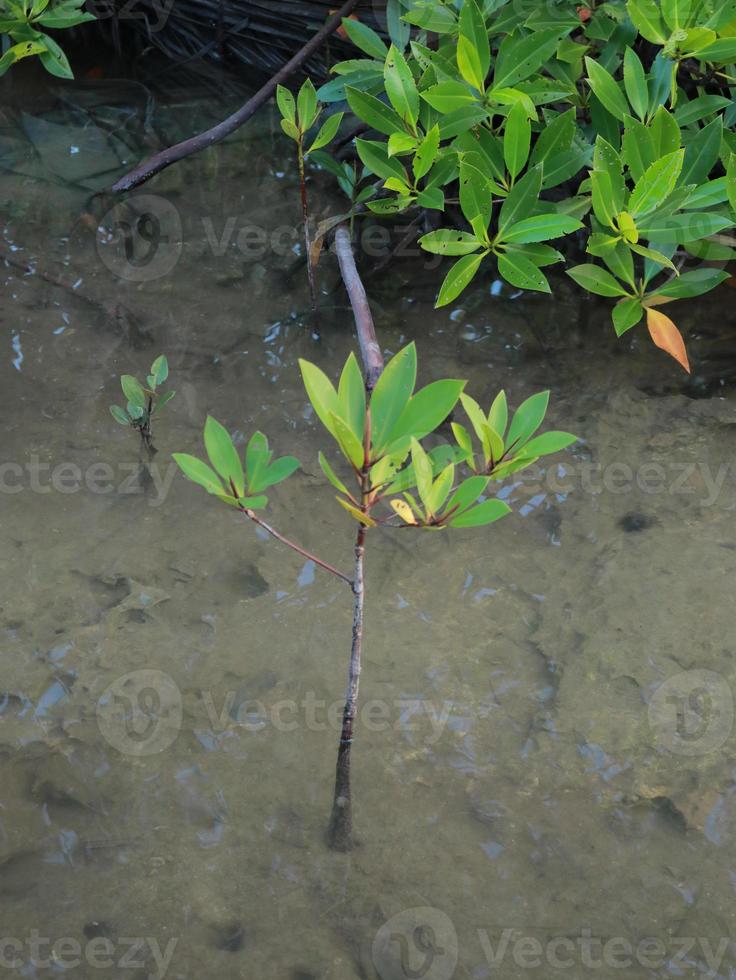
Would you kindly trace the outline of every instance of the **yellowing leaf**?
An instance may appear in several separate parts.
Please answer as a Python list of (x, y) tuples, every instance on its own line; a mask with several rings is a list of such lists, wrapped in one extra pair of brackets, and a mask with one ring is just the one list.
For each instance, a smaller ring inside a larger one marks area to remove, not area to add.
[(336, 497), (341, 506), (357, 520), (367, 527), (373, 527), (377, 526), (377, 522), (372, 518), (355, 507), (347, 501), (340, 497)]
[(654, 309), (647, 308), (647, 323), (650, 334), (655, 345), (667, 352), (690, 374), (690, 368), (687, 353), (683, 338), (674, 322), (662, 313)]
[(417, 523), (411, 508), (406, 501), (399, 499), (394, 499), (389, 502), (395, 512), (406, 524), (415, 525)]

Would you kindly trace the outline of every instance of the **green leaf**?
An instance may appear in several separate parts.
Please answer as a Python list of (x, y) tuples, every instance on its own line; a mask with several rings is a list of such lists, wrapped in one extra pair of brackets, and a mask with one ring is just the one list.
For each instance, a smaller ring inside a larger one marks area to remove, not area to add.
[(478, 105), (476, 97), (466, 85), (457, 81), (445, 81), (437, 84), (420, 93), (421, 97), (433, 108), (445, 115), (456, 110), (460, 110), (474, 105)]
[(465, 382), (457, 379), (442, 379), (425, 386), (412, 396), (402, 411), (388, 436), (387, 444), (390, 445), (409, 434), (420, 440), (432, 432), (451, 414), (461, 395)]
[(449, 521), (450, 527), (469, 528), (488, 525), (503, 517), (511, 511), (510, 507), (503, 501), (493, 498), (467, 510), (463, 513)]
[(726, 179), (726, 189), (730, 205), (734, 212), (736, 212), (736, 153), (731, 153), (727, 168)]
[(282, 119), (280, 124), (283, 132), (291, 139), (298, 143), (301, 138), (301, 134), (297, 125), (289, 120), (287, 119)]
[(463, 159), (460, 165), (460, 181), (459, 188), (461, 209), (466, 220), (471, 224), (476, 217), (480, 216), (484, 230), (489, 225), (492, 207), (492, 190), (487, 177), (476, 168)]
[(684, 158), (684, 150), (678, 150), (659, 159), (647, 169), (641, 178), (637, 181), (628, 204), (628, 210), (632, 216), (646, 215), (657, 209), (669, 196), (674, 189), (682, 169)]
[(457, 53), (457, 63), (462, 78), (480, 92), (484, 92), (485, 75), (482, 70), (479, 54), (473, 42), (461, 34), (458, 40)]
[(212, 417), (208, 416), (205, 424), (204, 435), (205, 446), (210, 462), (219, 475), (223, 478), (228, 489), (234, 484), (236, 496), (243, 497), (245, 490), (243, 469), (241, 461), (227, 429)]
[(574, 443), (578, 441), (578, 437), (572, 434), (561, 431), (549, 431), (533, 438), (525, 444), (521, 453), (524, 457), (532, 457), (537, 458), (544, 455), (549, 455), (567, 448)]
[(152, 415), (153, 414), (160, 412), (170, 400), (174, 397), (176, 393), (174, 390), (170, 390), (161, 395), (154, 403)]
[(627, 295), (626, 291), (610, 273), (598, 266), (591, 264), (583, 264), (567, 270), (568, 275), (581, 286), (588, 291), (602, 296), (611, 297), (623, 296)]
[(143, 388), (136, 378), (130, 375), (122, 375), (120, 379), (122, 390), (128, 401), (139, 408), (144, 409), (147, 407), (147, 398)]
[(318, 417), (329, 432), (334, 435), (331, 420), (333, 414), (340, 414), (338, 396), (333, 385), (321, 369), (310, 362), (300, 359), (299, 364), (305, 388), (309, 399)]
[(628, 113), (628, 104), (618, 84), (604, 67), (590, 57), (586, 57), (585, 62), (590, 86), (594, 93), (605, 109), (622, 123)]
[(628, 99), (637, 116), (643, 121), (647, 117), (649, 100), (648, 86), (645, 71), (640, 59), (631, 47), (627, 47), (624, 54), (624, 83)]
[(156, 358), (151, 366), (151, 374), (154, 379), (155, 386), (162, 384), (167, 380), (169, 373), (168, 362), (165, 355), (161, 355)]
[(703, 95), (679, 104), (675, 112), (675, 118), (680, 126), (685, 127), (725, 108), (732, 104), (732, 100), (716, 95)]
[(459, 259), (449, 271), (441, 287), (435, 306), (437, 308), (447, 305), (459, 296), (472, 280), (476, 274), (482, 261), (488, 253), (483, 252), (475, 255), (467, 255)]
[(538, 164), (530, 169), (516, 183), (508, 195), (501, 208), (498, 221), (498, 233), (502, 236), (507, 228), (521, 220), (533, 214), (538, 202), (542, 184), (542, 165)]
[(538, 137), (531, 155), (531, 163), (535, 165), (544, 161), (549, 157), (571, 148), (575, 133), (575, 121), (576, 111), (574, 107), (565, 112), (558, 114), (550, 124), (544, 126)]
[(554, 55), (562, 30), (554, 29), (550, 30), (539, 30), (530, 35), (523, 37), (509, 35), (501, 44), (496, 62), (494, 77), (494, 88), (512, 87), (535, 73), (537, 69)]
[(441, 472), (434, 482), (433, 482), (429, 498), (429, 509), (432, 515), (438, 514), (448, 497), (454, 483), (455, 467), (453, 463), (449, 463)]
[(508, 420), (508, 407), (505, 393), (502, 389), (497, 395), (492, 404), (488, 416), (488, 424), (499, 436), (502, 440), (504, 437)]
[(350, 18), (343, 18), (342, 25), (346, 33), (355, 46), (371, 57), (378, 59), (383, 63), (388, 53), (388, 48), (378, 34), (372, 29), (361, 21)]
[(251, 437), (246, 448), (245, 466), (248, 491), (252, 493), (258, 493), (265, 487), (264, 476), (269, 466), (273, 454), (269, 449), (267, 437), (259, 431), (255, 431)]
[(475, 252), (480, 248), (482, 243), (473, 235), (466, 232), (458, 231), (448, 228), (444, 228), (424, 235), (419, 239), (419, 243), (424, 250), (434, 254), (448, 255), (453, 256), (465, 255)]
[(472, 440), (468, 431), (465, 427), (456, 422), (452, 422), (451, 427), (456, 440), (468, 463), (474, 469), (476, 467), (472, 465), (473, 459), (473, 447)]
[(46, 47), (37, 41), (23, 41), (8, 48), (0, 59), (0, 76), (4, 75), (12, 65), (26, 57), (46, 53)]
[(308, 154), (320, 149), (332, 142), (338, 131), (343, 117), (343, 113), (339, 112), (328, 117), (318, 132), (313, 142), (307, 151)]
[(547, 293), (552, 293), (549, 283), (545, 276), (533, 262), (519, 251), (498, 254), (498, 270), (500, 274), (506, 281), (519, 288)]
[(523, 219), (505, 230), (503, 237), (504, 242), (519, 243), (533, 243), (542, 242), (561, 237), (572, 233), (583, 228), (583, 224), (576, 219), (564, 215), (554, 214), (545, 214)]
[(679, 277), (653, 290), (651, 295), (664, 296), (672, 299), (689, 298), (700, 296), (715, 288), (730, 277), (728, 273), (722, 270), (711, 268), (699, 268), (681, 274)]
[(661, 0), (661, 4), (662, 14), (669, 29), (673, 32), (681, 30), (687, 26), (692, 4), (692, 0)]
[(433, 468), (428, 456), (416, 438), (411, 438), (411, 452), (412, 464), (418, 493), (428, 515), (430, 517), (432, 512), (431, 503), (431, 497), (433, 478)]
[(515, 179), (524, 167), (529, 157), (531, 141), (531, 124), (525, 107), (521, 102), (517, 102), (510, 111), (507, 118), (503, 144), (505, 162), (512, 179)]
[(289, 89), (281, 85), (278, 85), (276, 94), (277, 104), (283, 119), (287, 120), (292, 124), (296, 124), (296, 104), (293, 96)]
[(645, 247), (633, 242), (628, 242), (628, 248), (652, 262), (676, 272), (676, 267), (670, 259), (665, 255), (657, 250)]
[(347, 85), (345, 90), (348, 103), (352, 112), (372, 128), (385, 135), (389, 136), (396, 132), (403, 132), (405, 128), (401, 118), (394, 110), (375, 97)]
[(696, 53), (699, 60), (724, 64), (729, 64), (736, 61), (736, 37), (723, 37), (704, 48), (701, 49)]
[(531, 437), (544, 420), (549, 402), (549, 391), (543, 391), (528, 398), (520, 405), (513, 416), (506, 441), (507, 451), (517, 453)]
[(319, 450), (318, 457), (320, 467), (327, 478), (334, 487), (347, 496), (349, 496), (349, 491), (345, 485), (337, 476), (329, 463), (323, 453)]
[(45, 50), (38, 55), (40, 62), (49, 73), (57, 77), (65, 79), (73, 79), (74, 77), (72, 70), (66, 55), (56, 41), (46, 34), (39, 34), (36, 39), (40, 43), (44, 46)]
[(479, 79), (481, 83), (477, 88), (481, 89), (490, 69), (491, 57), (489, 36), (484, 17), (476, 0), (465, 0), (460, 13), (459, 26), (460, 40), (464, 39), (471, 45), (475, 52), (479, 69)]
[(297, 101), (297, 113), (300, 130), (304, 133), (314, 124), (317, 114), (317, 94), (311, 79), (308, 78), (303, 84), (298, 94)]
[(375, 453), (379, 454), (388, 444), (394, 426), (409, 402), (416, 382), (417, 362), (415, 344), (411, 343), (396, 354), (386, 365), (374, 388), (370, 403), (372, 442)]
[(392, 43), (386, 58), (384, 73), (384, 79), (386, 92), (393, 107), (401, 118), (413, 128), (417, 121), (419, 113), (419, 97), (416, 85), (410, 69), (404, 57)]
[(655, 162), (656, 156), (650, 130), (640, 122), (628, 116), (625, 123), (623, 142), (623, 158), (630, 170), (634, 180), (639, 180), (649, 166)]
[(621, 299), (614, 307), (612, 313), (614, 327), (618, 337), (639, 323), (642, 317), (644, 312), (641, 301), (638, 297)]
[(365, 526), (370, 527), (376, 526), (376, 521), (368, 515), (363, 513), (349, 502), (340, 497), (337, 497), (338, 503), (355, 519)]
[(331, 430), (341, 450), (347, 459), (358, 470), (362, 468), (364, 460), (364, 450), (362, 442), (356, 436), (346, 422), (338, 416), (333, 413), (331, 417)]
[(656, 0), (628, 0), (627, 5), (629, 16), (640, 34), (647, 40), (658, 45), (664, 45), (668, 38), (669, 34), (662, 20)]
[(262, 481), (260, 489), (264, 489), (282, 482), (294, 473), (300, 466), (299, 460), (291, 456), (285, 456), (278, 459), (267, 469)]
[(680, 185), (694, 184), (698, 185), (707, 179), (719, 156), (723, 133), (723, 119), (719, 116), (697, 133), (696, 137), (687, 145), (685, 152), (685, 160), (680, 178)]
[(126, 411), (117, 405), (110, 405), (110, 411), (114, 419), (120, 424), (124, 426), (128, 426), (131, 424), (132, 420)]
[(397, 159), (388, 156), (386, 144), (382, 142), (356, 139), (355, 144), (359, 157), (368, 170), (377, 176), (385, 180), (396, 179), (407, 185), (408, 179), (405, 169)]
[(432, 167), (437, 157), (440, 143), (440, 131), (438, 125), (434, 125), (427, 133), (425, 137), (418, 147), (415, 153), (412, 166), (416, 182), (426, 175)]
[(199, 459), (188, 454), (176, 453), (172, 457), (188, 479), (204, 488), (209, 493), (219, 496), (224, 493), (224, 489), (216, 474), (209, 466)]
[(366, 393), (364, 379), (355, 355), (351, 352), (342, 371), (338, 388), (339, 414), (348, 424), (358, 439), (362, 441), (365, 427)]
[(458, 516), (478, 500), (485, 490), (490, 482), (490, 478), (486, 476), (474, 476), (469, 478), (460, 484), (450, 499), (445, 509), (444, 513), (448, 515), (452, 513)]
[(654, 149), (656, 156), (661, 157), (679, 150), (681, 146), (681, 129), (676, 119), (663, 105), (659, 105), (651, 124), (650, 129)]
[(693, 241), (713, 235), (733, 226), (734, 222), (724, 216), (708, 212), (693, 212), (659, 217), (655, 215), (645, 219), (639, 226), (640, 233), (649, 240), (662, 243), (673, 242), (681, 243)]

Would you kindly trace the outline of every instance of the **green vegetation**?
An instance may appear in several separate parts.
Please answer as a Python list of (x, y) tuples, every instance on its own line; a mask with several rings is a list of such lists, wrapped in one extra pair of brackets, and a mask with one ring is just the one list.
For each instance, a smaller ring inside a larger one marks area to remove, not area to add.
[(160, 392), (159, 388), (167, 379), (169, 374), (168, 361), (163, 354), (154, 360), (144, 386), (132, 375), (121, 375), (121, 387), (127, 401), (126, 408), (111, 404), (110, 411), (114, 419), (123, 426), (131, 426), (139, 432), (142, 442), (152, 455), (156, 452), (152, 439), (152, 418), (175, 396), (175, 391)]
[(453, 302), (480, 271), (494, 263), (499, 276), (515, 287), (549, 293), (552, 289), (543, 269), (564, 261), (563, 244), (585, 249), (590, 259), (566, 270), (583, 290), (616, 300), (611, 319), (619, 336), (646, 318), (653, 340), (688, 367), (684, 344), (673, 321), (653, 307), (709, 292), (727, 278), (727, 273), (703, 261), (723, 263), (736, 258), (735, 239), (726, 235), (736, 222), (736, 0), (604, 0), (581, 6), (579, 0), (539, 3), (534, 0), (403, 0), (404, 18), (390, 20), (391, 46), (368, 26), (348, 18), (343, 27), (362, 56), (333, 66), (335, 77), (316, 92), (324, 103), (344, 101), (368, 132), (354, 141), (362, 172), (320, 150), (312, 154), (355, 202), (377, 215), (390, 216), (421, 208), (442, 213), (445, 226), (421, 237), (424, 250), (456, 258), (438, 292), (437, 306)]
[(37, 56), (44, 67), (50, 74), (67, 79), (74, 77), (68, 59), (59, 45), (45, 30), (70, 28), (95, 19), (93, 15), (82, 10), (84, 0), (0, 0), (0, 40), (4, 41), (0, 63), (0, 76), (4, 75), (14, 63), (28, 57)]

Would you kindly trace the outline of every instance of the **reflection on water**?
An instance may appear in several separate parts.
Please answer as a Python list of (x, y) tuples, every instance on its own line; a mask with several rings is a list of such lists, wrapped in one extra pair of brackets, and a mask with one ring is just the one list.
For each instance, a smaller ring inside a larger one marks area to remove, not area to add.
[[(410, 537), (372, 531), (369, 542), (367, 640), (354, 778), (360, 848), (346, 858), (324, 848), (351, 620), (345, 587), (280, 547), (175, 474), (169, 453), (200, 450), (203, 419), (211, 411), (240, 439), (261, 427), (279, 453), (297, 451), (304, 468), (272, 497), (271, 519), (338, 567), (350, 563), (352, 529), (315, 464), (323, 439), (298, 381), (297, 358), (307, 355), (333, 376), (353, 345), (351, 317), (330, 255), (321, 261), (321, 341), (311, 336), (291, 150), (266, 112), (234, 140), (167, 172), (124, 203), (97, 196), (152, 137), (171, 141), (213, 111), (196, 96), (151, 100), (139, 87), (80, 86), (6, 114), (2, 129), (0, 191), (4, 206), (0, 364), (3, 413), (0, 734), (0, 885), (4, 965), (29, 978), (71, 970), (73, 976), (320, 978), (601, 977), (736, 976), (732, 931), (736, 865), (731, 604), (736, 557), (730, 368), (719, 353), (727, 297), (700, 299), (681, 315), (700, 372), (690, 388), (671, 361), (639, 340), (615, 342), (603, 307), (584, 303), (561, 280), (554, 302), (483, 281), (451, 312), (432, 310), (437, 269), (398, 257), (366, 279), (387, 354), (416, 339), (423, 379), (460, 375), (483, 402), (503, 385), (514, 405), (541, 387), (552, 388), (551, 424), (581, 433), (578, 447), (501, 489), (516, 515), (485, 531)], [(168, 353), (176, 397), (156, 426), (157, 458), (146, 475), (135, 439), (109, 417), (121, 372), (142, 374), (159, 351)], [(318, 175), (311, 187), (318, 215), (338, 206)]]

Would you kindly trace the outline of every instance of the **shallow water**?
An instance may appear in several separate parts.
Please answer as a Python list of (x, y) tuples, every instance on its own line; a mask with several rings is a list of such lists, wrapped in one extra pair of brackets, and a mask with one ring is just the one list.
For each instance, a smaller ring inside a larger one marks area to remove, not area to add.
[[(372, 532), (369, 539), (367, 636), (353, 782), (360, 847), (347, 857), (324, 847), (352, 616), (346, 588), (264, 536), (173, 472), (171, 451), (199, 452), (207, 412), (244, 437), (261, 427), (279, 453), (297, 452), (303, 470), (271, 495), (270, 520), (340, 568), (351, 564), (352, 527), (323, 481), (315, 456), (325, 443), (299, 382), (297, 358), (308, 356), (333, 376), (354, 344), (351, 317), (331, 255), (320, 262), (320, 341), (314, 339), (296, 227), (298, 200), (289, 145), (266, 112), (231, 141), (164, 173), (123, 206), (95, 196), (152, 141), (144, 117), (167, 143), (207, 122), (213, 106), (194, 88), (183, 96), (110, 83), (70, 87), (65, 106), (42, 88), (5, 115), (0, 153), (4, 265), (0, 324), (3, 476), (0, 722), (0, 966), (19, 976), (338, 979), (734, 976), (736, 737), (732, 731), (734, 530), (732, 305), (728, 291), (679, 307), (695, 370), (693, 382), (642, 337), (616, 342), (604, 306), (585, 302), (561, 279), (553, 301), (483, 281), (453, 310), (432, 310), (439, 272), (404, 257), (365, 277), (386, 354), (415, 339), (423, 378), (462, 376), (482, 402), (504, 386), (513, 405), (542, 387), (552, 389), (550, 424), (580, 433), (580, 445), (501, 490), (516, 514), (483, 531), (414, 536)], [(137, 440), (109, 417), (122, 372), (142, 375), (161, 350), (169, 356), (176, 397), (156, 426), (155, 483), (141, 475)], [(157, 215), (126, 251), (115, 231), (138, 211)], [(318, 175), (311, 191), (320, 218), (342, 206)]]

